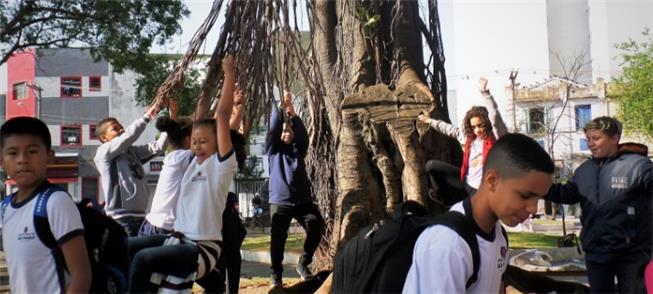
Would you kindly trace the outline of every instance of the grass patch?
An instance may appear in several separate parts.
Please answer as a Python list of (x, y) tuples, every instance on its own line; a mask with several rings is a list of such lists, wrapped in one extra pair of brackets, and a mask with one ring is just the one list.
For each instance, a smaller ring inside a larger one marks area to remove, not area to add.
[[(270, 247), (270, 235), (265, 235), (266, 236), (246, 237), (240, 249), (246, 250), (253, 251), (269, 251)], [(303, 245), (305, 237), (304, 234), (289, 234), (285, 246), (285, 250), (293, 252), (301, 252), (303, 248)]]
[(517, 232), (508, 232), (509, 243), (509, 247), (512, 249), (544, 248), (557, 248), (557, 241), (561, 236), (554, 236), (542, 234), (535, 233)]

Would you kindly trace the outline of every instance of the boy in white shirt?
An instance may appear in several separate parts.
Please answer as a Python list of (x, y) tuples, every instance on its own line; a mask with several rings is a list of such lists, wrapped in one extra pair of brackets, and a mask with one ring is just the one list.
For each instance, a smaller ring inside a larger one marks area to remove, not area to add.
[[(9, 272), (11, 293), (79, 293), (88, 292), (91, 284), (91, 269), (84, 238), (84, 231), (79, 212), (70, 196), (65, 191), (57, 191), (51, 194), (48, 201), (37, 201), (43, 198), (37, 196), (54, 187), (46, 179), (47, 164), (53, 160), (54, 156), (51, 146), (51, 137), (47, 126), (39, 119), (28, 117), (19, 117), (8, 120), (0, 129), (1, 156), (0, 160), (7, 175), (17, 183), (18, 191), (3, 202), (0, 217), (2, 221), (2, 238)], [(45, 209), (52, 236), (59, 246), (53, 250), (49, 249), (41, 240), (35, 229), (35, 207), (43, 202), (47, 203)]]
[(476, 234), (481, 258), (477, 281), (467, 287), (466, 283), (473, 272), (473, 265), (471, 249), (460, 235), (449, 228), (441, 225), (434, 225), (424, 230), (417, 240), (413, 252), (413, 260), (404, 285), (403, 293), (501, 293), (501, 278), (508, 264), (507, 243), (501, 232), (499, 220), (509, 226), (514, 226), (524, 221), (537, 210), (537, 203), (547, 192), (552, 183), (552, 175), (555, 168), (550, 157), (536, 141), (522, 134), (506, 134), (499, 139), (488, 153), (481, 184), (477, 192), (468, 200), (455, 204), (451, 209), (461, 212), (470, 217), (477, 227)]

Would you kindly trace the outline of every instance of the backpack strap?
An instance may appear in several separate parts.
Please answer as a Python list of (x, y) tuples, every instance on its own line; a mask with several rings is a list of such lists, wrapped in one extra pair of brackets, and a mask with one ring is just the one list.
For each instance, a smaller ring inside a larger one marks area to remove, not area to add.
[(12, 193), (3, 199), (1, 204), (0, 205), (0, 209), (2, 213), (0, 215), (2, 216), (2, 220), (0, 220), (1, 221), (3, 222), (4, 220), (4, 213), (6, 208), (11, 202), (15, 195)]
[[(118, 174), (117, 167), (117, 157), (114, 157), (110, 163), (110, 178), (109, 191), (109, 195), (106, 195), (105, 200), (110, 196), (113, 196), (113, 202), (115, 202), (115, 208), (122, 208), (122, 203), (120, 187)], [(107, 202), (107, 206), (110, 207), (111, 204)]]
[(34, 209), (34, 226), (36, 234), (40, 240), (46, 247), (50, 249), (54, 259), (58, 278), (62, 293), (65, 293), (65, 275), (64, 273), (66, 269), (65, 260), (62, 252), (51, 230), (47, 212), (47, 203), (53, 193), (59, 191), (64, 191), (63, 189), (53, 185), (50, 185), (39, 193), (36, 200), (37, 201)]
[(437, 216), (437, 220), (436, 224), (443, 225), (455, 231), (469, 246), (472, 254), (473, 268), (473, 273), (467, 281), (466, 284), (466, 288), (468, 288), (477, 281), (480, 264), (480, 254), (474, 226), (466, 215), (456, 211), (449, 211), (445, 213)]

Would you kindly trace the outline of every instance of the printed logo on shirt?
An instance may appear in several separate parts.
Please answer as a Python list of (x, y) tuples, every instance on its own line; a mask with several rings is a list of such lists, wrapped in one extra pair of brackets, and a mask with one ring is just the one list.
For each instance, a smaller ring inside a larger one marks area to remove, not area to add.
[(28, 228), (27, 225), (24, 229), (23, 233), (19, 234), (17, 240), (20, 241), (27, 241), (35, 239), (36, 235), (35, 232), (28, 232)]
[(611, 182), (611, 188), (614, 189), (626, 189), (628, 186), (628, 177), (612, 177)]
[(198, 172), (197, 175), (191, 178), (191, 182), (200, 181), (206, 181), (207, 179), (207, 177), (202, 175), (202, 173), (200, 172)]
[(506, 259), (507, 252), (507, 248), (504, 246), (503, 245), (500, 249), (500, 256), (497, 261), (497, 269), (500, 269), (504, 267)]

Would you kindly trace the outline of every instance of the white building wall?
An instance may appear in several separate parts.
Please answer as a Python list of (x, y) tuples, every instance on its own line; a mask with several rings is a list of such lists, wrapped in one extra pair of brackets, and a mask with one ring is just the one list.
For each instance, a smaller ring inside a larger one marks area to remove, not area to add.
[(591, 76), (590, 35), (588, 16), (588, 5), (587, 1), (551, 0), (547, 2), (547, 16), (549, 61), (551, 74), (572, 78), (572, 77), (567, 75), (572, 64), (577, 60), (581, 64), (586, 64), (579, 73), (577, 80), (582, 83), (586, 83), (591, 82)]
[(549, 58), (547, 28), (547, 4), (546, 0), (520, 1), (461, 1), (453, 1), (451, 12), (452, 30), (448, 29), (443, 30), (445, 40), (453, 39), (453, 47), (445, 47), (452, 49), (447, 56), (448, 61), (445, 65), (448, 73), (455, 73), (455, 82), (448, 85), (457, 92), (455, 97), (449, 97), (450, 115), (454, 124), (460, 125), (465, 113), (471, 106), (481, 104), (482, 100), (478, 91), (478, 79), (483, 76), (489, 80), (489, 86), (510, 129), (512, 125), (512, 103), (506, 99), (504, 87), (509, 84), (509, 76), (511, 69), (519, 70), (518, 80), (523, 83), (538, 81), (549, 75)]

